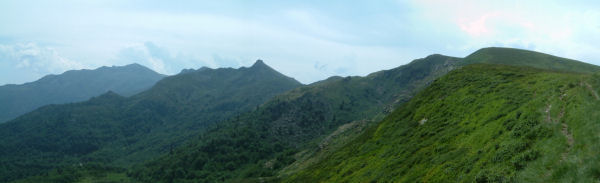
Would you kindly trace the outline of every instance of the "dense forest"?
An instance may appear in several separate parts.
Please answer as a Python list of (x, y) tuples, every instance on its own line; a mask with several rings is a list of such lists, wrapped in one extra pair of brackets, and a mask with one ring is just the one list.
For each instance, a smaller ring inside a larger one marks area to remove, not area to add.
[(111, 91), (85, 102), (59, 105), (51, 105), (43, 107), (4, 124), (0, 128), (0, 145), (3, 149), (0, 153), (0, 180), (5, 181), (13, 180), (46, 172), (55, 168), (69, 168), (73, 165), (99, 164), (111, 167), (125, 168), (171, 151), (178, 146), (216, 122), (252, 109), (279, 93), (301, 86), (300, 83), (273, 70), (261, 61), (257, 61), (252, 67), (236, 69), (201, 69), (165, 78), (148, 90), (130, 97), (123, 97)]

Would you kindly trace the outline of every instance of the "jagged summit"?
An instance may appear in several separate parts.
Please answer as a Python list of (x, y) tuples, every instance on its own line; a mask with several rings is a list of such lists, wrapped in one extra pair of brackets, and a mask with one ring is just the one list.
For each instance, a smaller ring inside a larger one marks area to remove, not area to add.
[(248, 68), (249, 70), (257, 72), (266, 72), (279, 75), (282, 73), (280, 73), (271, 67), (264, 63), (266, 62), (262, 61), (264, 60), (258, 59), (253, 65)]
[(250, 67), (253, 68), (262, 68), (266, 67), (267, 68), (271, 68), (262, 61), (264, 60), (259, 59)]

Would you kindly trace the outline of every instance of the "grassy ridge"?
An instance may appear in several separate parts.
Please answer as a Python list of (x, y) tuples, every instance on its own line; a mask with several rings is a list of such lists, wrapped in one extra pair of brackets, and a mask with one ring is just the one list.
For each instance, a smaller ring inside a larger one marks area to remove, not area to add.
[(464, 58), (464, 60), (460, 65), (466, 65), (478, 63), (499, 64), (517, 66), (524, 66), (542, 69), (558, 71), (582, 73), (593, 73), (600, 72), (600, 66), (598, 66), (570, 59), (555, 56), (538, 52), (512, 48), (507, 48), (491, 47), (489, 48), (484, 48), (477, 51)]
[(384, 119), (377, 127), (371, 128), (358, 138), (324, 160), (288, 178), (283, 182), (363, 182), (376, 181), (411, 182), (474, 182), (553, 181), (560, 180), (581, 182), (598, 179), (598, 161), (592, 152), (599, 150), (598, 137), (594, 132), (600, 130), (597, 121), (598, 112), (592, 110), (598, 107), (598, 102), (595, 97), (593, 86), (600, 86), (596, 77), (579, 74), (560, 73), (528, 68), (520, 68), (496, 65), (472, 65), (454, 71), (435, 82), (405, 105)]

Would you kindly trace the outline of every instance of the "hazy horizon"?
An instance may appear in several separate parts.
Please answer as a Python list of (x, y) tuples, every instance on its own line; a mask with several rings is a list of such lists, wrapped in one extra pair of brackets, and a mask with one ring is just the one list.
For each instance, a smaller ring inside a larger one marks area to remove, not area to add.
[(171, 2), (149, 1), (63, 1), (59, 3), (48, 1), (0, 2), (0, 85), (29, 83), (49, 74), (59, 74), (67, 70), (82, 69), (94, 69), (98, 67), (139, 63), (162, 74), (171, 75), (188, 68), (212, 67), (237, 67), (248, 66), (258, 59), (262, 59), (271, 67), (306, 84), (335, 76), (362, 75), (403, 65), (415, 59), (434, 54), (463, 57), (480, 48), (496, 46), (528, 49), (600, 65), (598, 53), (600, 46), (594, 43), (600, 40), (600, 13), (597, 9), (598, 4), (591, 1), (566, 2), (552, 1), (466, 1), (460, 4), (442, 0), (408, 1), (348, 2), (342, 1), (294, 1), (290, 2), (266, 1), (249, 3), (244, 1), (207, 2), (185, 1)]

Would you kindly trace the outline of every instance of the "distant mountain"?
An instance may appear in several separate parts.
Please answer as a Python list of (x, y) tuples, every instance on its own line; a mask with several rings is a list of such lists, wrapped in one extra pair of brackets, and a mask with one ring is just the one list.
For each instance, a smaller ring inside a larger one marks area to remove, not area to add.
[(124, 66), (102, 67), (93, 70), (71, 70), (59, 75), (48, 75), (36, 81), (19, 85), (12, 84), (8, 85), (0, 86), (0, 123), (13, 119), (18, 116), (24, 114), (44, 105), (53, 104), (59, 104), (83, 101), (99, 95), (108, 91), (112, 91), (124, 96), (130, 96), (140, 92), (149, 88), (165, 76), (138, 64), (132, 64)]
[(150, 89), (130, 97), (122, 97), (112, 91), (84, 102), (58, 105), (51, 105), (40, 108), (9, 122), (0, 125), (0, 182), (17, 179), (46, 172), (54, 168), (69, 167), (74, 164), (86, 165), (95, 163), (120, 167), (127, 167), (172, 150), (185, 141), (203, 131), (209, 126), (233, 116), (253, 109), (275, 95), (300, 86), (299, 82), (275, 71), (261, 61), (257, 61), (253, 66), (236, 69), (227, 68), (219, 69), (210, 69), (206, 68), (187, 72), (165, 78), (157, 83)]

